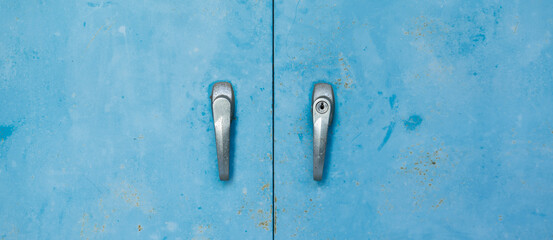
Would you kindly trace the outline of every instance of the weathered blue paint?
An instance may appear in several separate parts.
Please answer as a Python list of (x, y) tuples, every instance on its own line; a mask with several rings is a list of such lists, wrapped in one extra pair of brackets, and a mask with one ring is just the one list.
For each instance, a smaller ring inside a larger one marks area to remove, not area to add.
[(13, 133), (14, 127), (12, 126), (0, 126), (0, 142), (2, 142)]
[[(553, 183), (553, 131), (551, 106), (553, 102), (553, 50), (551, 41), (553, 2), (434, 1), (275, 1), (275, 137), (271, 142), (271, 1), (197, 1), (182, 3), (175, 1), (96, 1), (71, 3), (27, 2), (10, 1), (0, 3), (0, 237), (4, 239), (100, 238), (109, 239), (214, 239), (237, 238), (270, 239), (272, 227), (271, 144), (275, 146), (276, 239), (324, 239), (411, 238), (540, 239), (553, 237)], [(218, 181), (209, 93), (212, 82), (222, 79), (233, 82), (236, 96), (236, 117), (233, 125), (231, 182)], [(336, 98), (335, 114), (328, 147), (324, 181), (312, 181), (312, 139), (310, 103), (313, 84), (322, 80), (333, 84)]]
[(404, 121), (404, 124), (407, 130), (411, 130), (412, 131), (416, 129), (422, 122), (423, 120), (420, 116), (416, 115), (413, 115), (408, 118), (408, 119)]
[[(553, 81), (553, 1), (361, 1), (288, 1), (276, 0), (275, 8), (275, 157), (276, 239), (469, 239), (549, 239), (553, 237)], [(312, 126), (310, 114), (310, 95), (314, 83), (322, 79), (334, 85), (336, 104), (333, 127), (330, 133), (323, 182), (315, 182), (312, 178)]]
[[(271, 46), (272, 4), (266, 1), (1, 1), (0, 6), (0, 124), (0, 142), (0, 239), (184, 239), (271, 238), (272, 171), (271, 100)], [(236, 117), (233, 124), (232, 173), (230, 182), (218, 181), (216, 150), (209, 96), (211, 84), (218, 80), (232, 81), (236, 96)]]

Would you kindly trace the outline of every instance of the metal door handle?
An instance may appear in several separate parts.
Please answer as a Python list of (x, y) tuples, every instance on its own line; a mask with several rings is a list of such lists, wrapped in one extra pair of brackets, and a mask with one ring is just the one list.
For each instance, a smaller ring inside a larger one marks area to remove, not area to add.
[(212, 102), (212, 110), (214, 122), (217, 155), (219, 176), (220, 180), (224, 181), (229, 180), (229, 164), (230, 142), (230, 125), (232, 120), (234, 109), (234, 95), (232, 85), (227, 82), (218, 82), (213, 85), (211, 98)]
[(314, 87), (312, 98), (313, 133), (313, 176), (314, 180), (318, 181), (322, 180), (325, 157), (328, 132), (329, 127), (332, 122), (334, 107), (334, 96), (332, 86), (326, 83), (317, 83)]

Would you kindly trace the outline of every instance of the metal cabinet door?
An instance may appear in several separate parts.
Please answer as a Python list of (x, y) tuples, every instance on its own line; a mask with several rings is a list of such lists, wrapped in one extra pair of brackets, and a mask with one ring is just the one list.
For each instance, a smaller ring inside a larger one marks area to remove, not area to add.
[[(553, 164), (553, 47), (552, 42), (553, 20), (553, 3), (546, 1), (523, 2), (471, 1), (288, 1), (277, 0), (275, 4), (275, 195), (276, 239), (469, 239), (545, 239), (553, 237), (553, 175), (551, 171)], [(333, 123), (329, 137), (323, 182), (312, 181), (312, 150), (311, 93), (314, 82), (330, 82), (334, 88), (336, 103)]]
[[(248, 238), (266, 239), (271, 237), (272, 182), (271, 89), (272, 3), (265, 1), (105, 1), (77, 2), (23, 1), (2, 1), (0, 8), (0, 239), (207, 239)], [(232, 136), (231, 180), (227, 182), (219, 181), (210, 97), (211, 84), (219, 79), (232, 81), (237, 101)]]

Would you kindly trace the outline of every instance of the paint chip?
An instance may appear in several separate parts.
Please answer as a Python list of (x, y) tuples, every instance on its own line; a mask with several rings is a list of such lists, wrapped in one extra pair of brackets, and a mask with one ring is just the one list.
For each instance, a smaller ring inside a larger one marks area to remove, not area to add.
[(165, 222), (167, 230), (171, 232), (174, 232), (177, 228), (178, 227), (177, 223), (173, 222)]
[(124, 35), (126, 35), (126, 26), (122, 25), (124, 26), (121, 26), (118, 28), (118, 32)]

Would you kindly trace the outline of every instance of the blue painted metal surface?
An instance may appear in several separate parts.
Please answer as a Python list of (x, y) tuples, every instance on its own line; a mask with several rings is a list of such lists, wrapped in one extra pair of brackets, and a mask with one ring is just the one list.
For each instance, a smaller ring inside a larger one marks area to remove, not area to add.
[[(549, 239), (553, 237), (553, 93), (553, 61), (552, 57), (553, 3), (548, 1), (287, 1), (277, 0), (275, 6), (275, 155), (276, 239), (480, 239)], [(333, 83), (336, 99), (333, 128), (330, 134), (323, 182), (312, 180), (312, 129), (310, 113), (310, 100), (313, 84), (320, 81)]]
[[(77, 1), (1, 1), (0, 9), (0, 239), (182, 239), (271, 238), (272, 179), (271, 92), (271, 1)], [(236, 96), (236, 118), (234, 122), (230, 182), (223, 182), (218, 179), (216, 151), (209, 97), (211, 84), (220, 79), (232, 81)]]
[[(552, 237), (553, 163), (552, 87), (553, 69), (551, 37), (553, 4), (548, 2), (436, 1), (400, 2), (344, 1), (275, 1), (275, 101), (274, 173), (271, 169), (271, 1), (197, 1), (191, 2), (163, 1), (135, 2), (125, 1), (62, 3), (36, 2), (0, 2), (0, 222), (0, 239), (141, 239), (209, 239), (242, 238), (271, 239), (272, 230), (272, 173), (275, 177), (276, 239), (416, 239), (439, 238), (476, 239), (543, 239)], [(219, 182), (209, 98), (210, 84), (219, 79), (231, 80), (236, 93), (236, 118), (233, 124), (231, 182)], [(314, 82), (329, 82), (335, 87), (336, 105), (323, 182), (312, 181), (312, 136), (310, 110), (311, 93)]]

